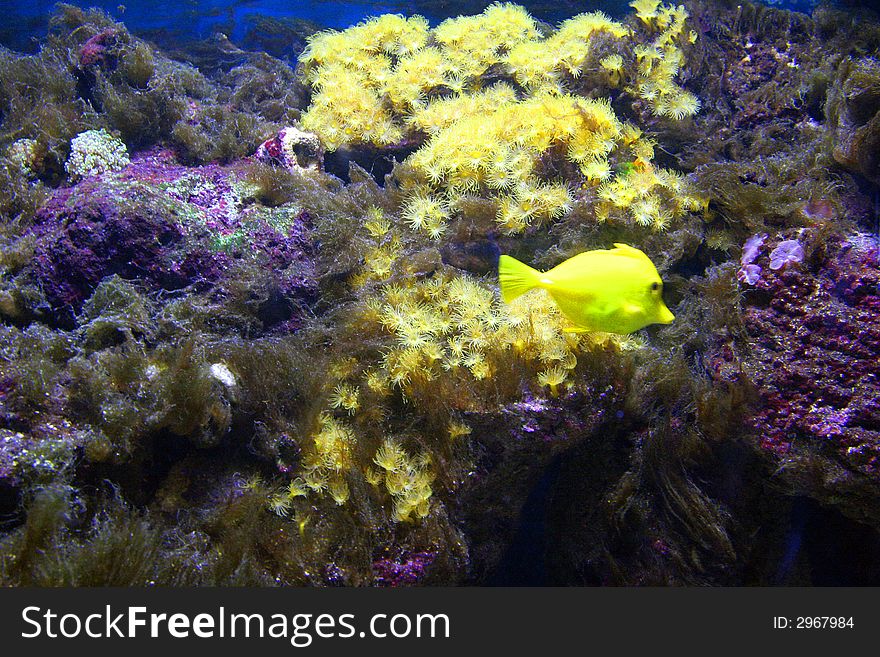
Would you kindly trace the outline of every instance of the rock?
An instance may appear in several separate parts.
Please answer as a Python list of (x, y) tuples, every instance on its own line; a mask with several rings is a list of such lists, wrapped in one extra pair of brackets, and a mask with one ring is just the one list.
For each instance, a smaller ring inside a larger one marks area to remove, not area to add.
[[(781, 477), (787, 481), (793, 492), (808, 495), (854, 519), (880, 527), (880, 510), (875, 503), (880, 491), (880, 361), (880, 325), (876, 322), (880, 306), (880, 276), (877, 240), (870, 236), (858, 235), (828, 248), (828, 255), (819, 264), (788, 267), (777, 271), (765, 266), (756, 291), (746, 293), (745, 325), (752, 342), (752, 354), (744, 364), (762, 399), (749, 422), (755, 433), (756, 447), (777, 462)], [(755, 261), (767, 265), (767, 254)]]
[(306, 168), (321, 170), (323, 166), (324, 149), (317, 135), (301, 130), (296, 127), (286, 127), (278, 132), (275, 136), (267, 140), (260, 145), (255, 154), (256, 158), (264, 163), (278, 165), (289, 169)]

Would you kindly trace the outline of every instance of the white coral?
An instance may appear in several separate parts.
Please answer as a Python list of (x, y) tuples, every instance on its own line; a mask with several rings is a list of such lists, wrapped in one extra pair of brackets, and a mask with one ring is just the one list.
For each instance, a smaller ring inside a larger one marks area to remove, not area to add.
[(11, 164), (19, 169), (21, 173), (28, 177), (34, 177), (36, 174), (34, 170), (37, 154), (37, 141), (30, 139), (19, 139), (10, 146), (7, 152), (7, 158)]
[(72, 179), (77, 180), (87, 177), (122, 169), (130, 163), (126, 147), (122, 141), (102, 130), (89, 130), (79, 134), (71, 142), (71, 152), (65, 166), (68, 173)]

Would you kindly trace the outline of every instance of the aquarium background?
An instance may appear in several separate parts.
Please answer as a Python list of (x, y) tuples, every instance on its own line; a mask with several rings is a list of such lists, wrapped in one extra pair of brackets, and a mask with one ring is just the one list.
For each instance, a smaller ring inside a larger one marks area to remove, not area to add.
[[(422, 14), (435, 24), (450, 16), (475, 13), (483, 10), (490, 2), (458, 2), (446, 0), (419, 0), (415, 2), (328, 2), (318, 1), (290, 2), (283, 0), (246, 0), (231, 2), (189, 1), (179, 2), (137, 2), (121, 3), (103, 0), (94, 2), (74, 2), (78, 6), (99, 8), (126, 24), (132, 32), (161, 42), (168, 40), (182, 42), (206, 38), (215, 32), (222, 32), (238, 43), (259, 36), (261, 20), (270, 19), (311, 21), (324, 28), (344, 29), (367, 17), (385, 13)], [(56, 2), (44, 0), (24, 3), (4, 1), (0, 3), (6, 21), (0, 31), (0, 44), (18, 50), (29, 51), (36, 47), (35, 40), (44, 34), (49, 16)], [(585, 10), (601, 10), (615, 17), (625, 14), (629, 9), (626, 3), (607, 0), (586, 3), (569, 0), (558, 2), (522, 3), (537, 19), (555, 23)], [(767, 4), (807, 12), (819, 3), (814, 0), (780, 1)], [(857, 7), (868, 7), (870, 3), (850, 3)]]
[[(880, 25), (869, 3), (832, 2), (534, 2), (515, 7), (484, 2), (262, 2), (0, 2), (0, 449), (0, 584), (7, 586), (541, 586), (859, 586), (880, 584)], [(632, 313), (655, 307), (644, 294), (656, 268), (673, 323), (646, 314), (639, 330), (622, 336), (601, 322), (585, 328), (542, 290), (502, 301), (498, 257), (506, 253), (543, 271), (616, 242), (644, 250), (642, 297), (611, 299)], [(486, 39), (467, 52), (463, 35), (438, 36), (453, 18), (480, 15), (463, 31)]]

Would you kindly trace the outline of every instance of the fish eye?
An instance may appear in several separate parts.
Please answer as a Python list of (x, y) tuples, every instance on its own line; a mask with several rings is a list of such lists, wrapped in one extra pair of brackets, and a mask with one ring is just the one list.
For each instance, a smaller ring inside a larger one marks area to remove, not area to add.
[(652, 283), (650, 287), (651, 291), (655, 291), (659, 290), (661, 285), (660, 283), (656, 281)]

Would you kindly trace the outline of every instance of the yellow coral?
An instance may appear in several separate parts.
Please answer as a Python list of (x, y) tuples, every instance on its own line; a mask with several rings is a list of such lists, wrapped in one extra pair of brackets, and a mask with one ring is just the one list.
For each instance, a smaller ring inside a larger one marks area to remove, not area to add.
[(635, 0), (629, 4), (636, 10), (637, 16), (644, 22), (650, 24), (651, 20), (658, 16), (657, 10), (660, 4), (660, 0)]
[(342, 505), (350, 498), (350, 490), (346, 481), (340, 477), (336, 477), (330, 481), (328, 489), (329, 494), (337, 505)]
[(403, 217), (412, 228), (416, 230), (423, 229), (433, 237), (439, 237), (445, 228), (449, 215), (449, 209), (445, 199), (434, 196), (416, 194), (409, 199), (403, 211)]
[[(499, 192), (498, 223), (507, 233), (521, 232), (535, 220), (554, 219), (567, 213), (571, 206), (571, 196), (567, 186), (556, 183), (546, 183), (534, 177), (538, 156), (557, 145), (567, 145), (570, 159), (601, 164), (611, 150), (622, 126), (606, 101), (585, 99), (575, 96), (542, 94), (533, 98), (499, 105), (488, 114), (465, 116), (438, 131), (411, 159), (413, 166), (424, 174), (427, 183), (440, 187), (444, 180), (450, 193), (468, 193), (483, 189)], [(438, 189), (433, 196), (413, 195), (407, 204), (404, 215), (414, 228), (425, 228), (431, 215), (438, 216), (437, 223), (445, 227), (444, 205), (437, 197)]]
[(618, 86), (624, 71), (624, 62), (622, 57), (617, 54), (606, 56), (606, 57), (600, 60), (600, 64), (608, 73), (610, 83), (614, 86)]
[[(339, 506), (351, 503), (351, 479), (357, 476), (391, 496), (391, 519), (397, 522), (413, 522), (431, 515), (434, 506), (434, 460), (429, 452), (409, 453), (400, 439), (392, 435), (383, 438), (368, 463), (353, 468), (367, 424), (354, 417), (350, 423), (335, 416), (333, 409), (345, 410), (345, 401), (364, 389), (373, 403), (397, 390), (408, 404), (433, 393), (432, 385), (450, 385), (466, 397), (471, 387), (493, 380), (501, 366), (508, 371), (513, 357), (538, 373), (538, 383), (550, 386), (550, 394), (558, 394), (559, 386), (573, 379), (578, 361), (576, 353), (588, 339), (565, 333), (567, 322), (546, 294), (535, 290), (507, 305), (500, 302), (493, 288), (475, 277), (437, 272), (432, 278), (408, 278), (378, 285), (379, 302), (361, 305), (356, 323), (372, 322), (387, 339), (384, 355), (371, 364), (340, 359), (333, 363), (343, 377), (327, 401), (328, 410), (318, 413), (310, 439), (304, 446), (300, 475), (290, 483), (288, 490), (269, 501), (279, 513), (291, 515), (293, 501), (304, 494), (326, 496)], [(472, 429), (451, 414), (445, 429), (452, 440), (468, 435)]]
[(329, 402), (332, 408), (340, 408), (352, 414), (360, 407), (359, 398), (359, 388), (348, 384), (340, 384), (335, 387), (333, 392), (330, 397)]
[(679, 120), (697, 113), (700, 107), (700, 101), (695, 95), (685, 91), (681, 91), (677, 93), (662, 95), (658, 100), (655, 106), (656, 112), (661, 115), (670, 117)]
[(561, 366), (557, 365), (541, 372), (538, 376), (538, 382), (543, 386), (549, 386), (552, 397), (558, 397), (558, 387), (566, 381), (568, 372)]
[(269, 500), (269, 507), (274, 513), (280, 516), (287, 516), (290, 511), (291, 505), (290, 500), (287, 495), (282, 492), (279, 492), (272, 495)]
[[(576, 164), (589, 184), (608, 183), (612, 172), (609, 156), (638, 142), (618, 119), (606, 99), (586, 99), (567, 90), (588, 66), (609, 71), (609, 87), (619, 85), (627, 66), (621, 54), (605, 51), (600, 61), (592, 52), (594, 35), (602, 33), (613, 40), (632, 37), (631, 30), (600, 12), (583, 13), (563, 22), (553, 34), (542, 38), (532, 17), (520, 6), (496, 3), (477, 16), (450, 18), (431, 31), (422, 18), (379, 17), (344, 31), (315, 34), (302, 58), (306, 75), (316, 91), (303, 119), (303, 126), (318, 133), (329, 149), (348, 143), (368, 142), (381, 146), (398, 141), (408, 134), (427, 135), (427, 141), (407, 159), (418, 178), (405, 180), (404, 219), (410, 226), (436, 239), (445, 234), (462, 201), (470, 195), (496, 198), (498, 227), (510, 234), (523, 231), (535, 222), (563, 217), (571, 207), (571, 196), (563, 187), (539, 178), (539, 165), (549, 152), (561, 151)], [(684, 59), (681, 47), (687, 15), (683, 9), (642, 0), (633, 4), (656, 35), (650, 44), (637, 46), (632, 91), (646, 100), (656, 114), (679, 119), (699, 110), (699, 100), (673, 82)], [(388, 252), (372, 252), (358, 282), (388, 277)], [(506, 70), (526, 92), (518, 94), (508, 83), (485, 85), (481, 77), (492, 66)], [(367, 221), (370, 234), (380, 239), (390, 227), (372, 215)], [(541, 201), (523, 189), (544, 191)], [(615, 205), (627, 209), (637, 196)], [(635, 158), (650, 159), (645, 153), (634, 153)]]
[(699, 99), (676, 84), (674, 80), (683, 62), (684, 57), (681, 46), (684, 42), (691, 44), (696, 40), (691, 38), (692, 30), (685, 34), (687, 12), (683, 6), (662, 5), (656, 0), (637, 0), (631, 3), (640, 19), (649, 27), (660, 32), (651, 44), (637, 46), (634, 50), (638, 63), (638, 74), (631, 90), (648, 103), (654, 114), (679, 120), (697, 113), (700, 107)]
[(387, 235), (391, 228), (391, 224), (386, 217), (382, 209), (374, 206), (368, 209), (364, 227), (372, 238), (379, 239)]
[(302, 496), (306, 496), (308, 492), (308, 488), (305, 483), (301, 478), (296, 478), (290, 482), (287, 489), (287, 494), (290, 499)]
[(406, 460), (406, 454), (398, 443), (391, 439), (385, 439), (375, 455), (373, 461), (381, 468), (387, 472), (392, 472), (397, 471), (404, 467)]
[(328, 482), (326, 473), (318, 469), (309, 469), (304, 473), (303, 480), (304, 484), (312, 491), (319, 493), (326, 489)]

